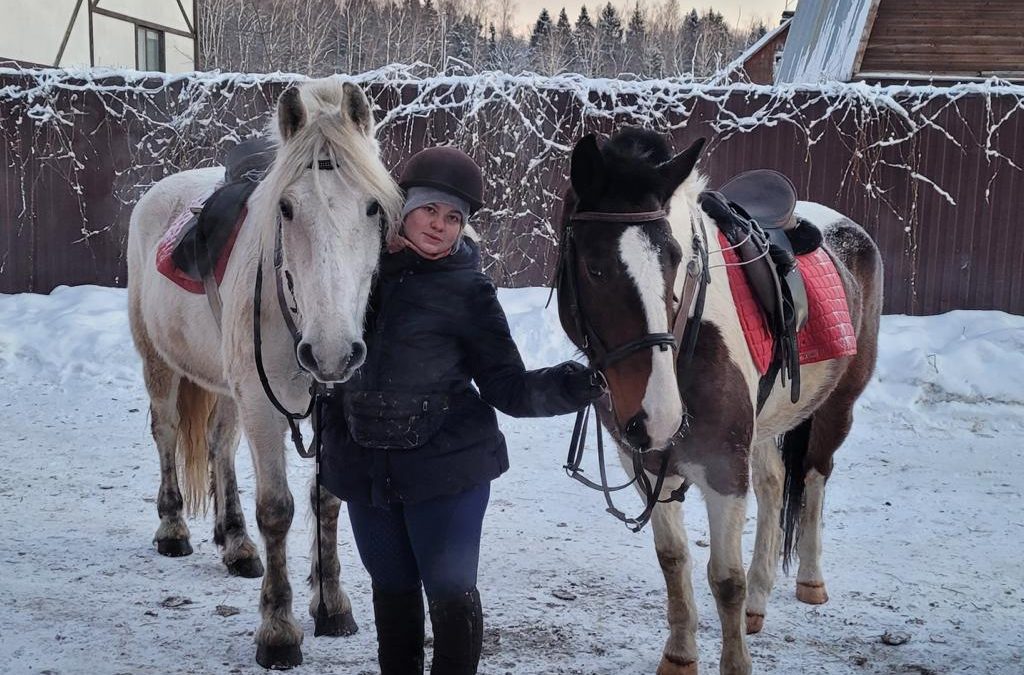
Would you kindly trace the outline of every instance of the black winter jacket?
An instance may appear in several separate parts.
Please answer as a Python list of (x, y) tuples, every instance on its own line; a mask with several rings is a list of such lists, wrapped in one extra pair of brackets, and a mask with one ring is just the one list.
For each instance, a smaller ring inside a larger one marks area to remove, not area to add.
[[(383, 256), (377, 287), (371, 300), (366, 333), (367, 359), (354, 377), (329, 398), (322, 409), (324, 485), (340, 499), (368, 503), (414, 502), (463, 491), (496, 477), (508, 469), (506, 442), (497, 424), (494, 408), (514, 417), (547, 416), (572, 412), (584, 407), (591, 397), (574, 385), (584, 367), (571, 361), (550, 368), (526, 371), (491, 282), (479, 269), (480, 257), (476, 244), (467, 239), (453, 255), (431, 262), (408, 250)], [(370, 400), (393, 410), (408, 405), (411, 395), (414, 406), (419, 406), (421, 396), (427, 411), (416, 416), (414, 449), (381, 448), (391, 439), (365, 438), (384, 434), (395, 419), (350, 426), (345, 410), (355, 400)]]

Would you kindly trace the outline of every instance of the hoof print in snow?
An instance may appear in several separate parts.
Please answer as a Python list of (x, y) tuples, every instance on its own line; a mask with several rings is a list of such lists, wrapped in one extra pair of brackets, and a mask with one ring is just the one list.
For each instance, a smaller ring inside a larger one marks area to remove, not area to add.
[(168, 608), (181, 608), (187, 605), (195, 604), (193, 600), (182, 596), (170, 596), (161, 601), (161, 606)]
[(240, 609), (236, 607), (224, 605), (217, 605), (215, 609), (215, 613), (220, 616), (224, 617), (228, 617), (236, 615), (240, 613)]
[(578, 597), (570, 591), (563, 589), (556, 589), (552, 591), (552, 595), (557, 598), (568, 601), (573, 601)]
[(882, 643), (892, 646), (897, 646), (905, 644), (910, 641), (910, 635), (902, 632), (894, 632), (886, 631), (881, 637)]

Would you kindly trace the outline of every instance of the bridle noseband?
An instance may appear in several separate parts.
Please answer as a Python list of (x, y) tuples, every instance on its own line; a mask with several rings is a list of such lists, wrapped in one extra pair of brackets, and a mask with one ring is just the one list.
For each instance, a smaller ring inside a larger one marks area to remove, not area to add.
[[(555, 284), (560, 292), (559, 302), (568, 301), (570, 314), (582, 343), (581, 348), (605, 382), (608, 404), (614, 418), (614, 406), (603, 370), (638, 352), (655, 347), (664, 351), (670, 348), (684, 356), (680, 372), (680, 391), (684, 390), (687, 383), (703, 310), (707, 286), (710, 282), (706, 232), (701, 219), (702, 237), (694, 233), (692, 243), (693, 254), (686, 266), (686, 276), (671, 324), (671, 332), (648, 333), (609, 350), (583, 313), (576, 275), (576, 253), (572, 227), (573, 223), (609, 223), (631, 226), (641, 226), (667, 222), (668, 213), (664, 210), (641, 212), (605, 212), (587, 211), (572, 213), (565, 225), (560, 244), (560, 252)], [(608, 511), (636, 533), (648, 522), (657, 503), (684, 500), (685, 484), (665, 500), (659, 499), (668, 468), (670, 448), (662, 449), (662, 457), (654, 484), (648, 478), (643, 457), (648, 451), (632, 448), (633, 478), (626, 484), (614, 487), (608, 486), (601, 425), (595, 423), (600, 479), (600, 484), (585, 478), (581, 465), (586, 439), (590, 408), (597, 410), (596, 404), (591, 404), (578, 412), (565, 469), (570, 477), (604, 494)], [(644, 497), (646, 507), (637, 517), (628, 517), (613, 505), (611, 493), (628, 487), (637, 484)], [(683, 421), (672, 440), (681, 439), (689, 432), (689, 415), (684, 412)]]

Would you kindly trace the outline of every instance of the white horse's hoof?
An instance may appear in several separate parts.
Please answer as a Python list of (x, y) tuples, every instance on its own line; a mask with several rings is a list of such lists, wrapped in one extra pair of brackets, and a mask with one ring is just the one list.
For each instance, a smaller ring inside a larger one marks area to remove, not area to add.
[(303, 659), (300, 645), (258, 645), (257, 649), (256, 660), (259, 665), (269, 670), (286, 670), (302, 664)]
[(762, 631), (764, 624), (765, 617), (763, 614), (747, 612), (746, 615), (746, 634), (755, 634)]

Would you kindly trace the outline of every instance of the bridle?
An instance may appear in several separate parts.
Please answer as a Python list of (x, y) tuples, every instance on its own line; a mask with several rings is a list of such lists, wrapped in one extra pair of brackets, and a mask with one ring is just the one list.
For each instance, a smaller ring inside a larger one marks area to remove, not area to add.
[[(555, 285), (558, 289), (560, 306), (566, 305), (582, 343), (580, 347), (602, 378), (607, 396), (607, 407), (614, 420), (614, 404), (603, 370), (638, 352), (655, 347), (665, 351), (671, 348), (684, 357), (682, 363), (676, 362), (680, 373), (680, 390), (685, 389), (704, 307), (707, 286), (710, 282), (706, 231), (701, 219), (702, 237), (694, 233), (691, 243), (693, 254), (687, 264), (681, 296), (677, 299), (670, 332), (648, 333), (610, 349), (597, 333), (583, 311), (576, 275), (577, 265), (573, 223), (611, 223), (633, 227), (666, 223), (668, 214), (665, 210), (641, 212), (610, 212), (584, 211), (571, 214), (564, 227), (560, 243)], [(603, 439), (600, 424), (595, 424), (600, 478), (599, 484), (583, 476), (582, 462), (591, 407), (598, 414), (596, 402), (578, 411), (565, 467), (567, 475), (587, 486), (602, 492), (609, 512), (636, 533), (649, 521), (656, 504), (684, 500), (685, 485), (676, 490), (665, 500), (659, 498), (668, 470), (670, 448), (663, 449), (660, 465), (653, 484), (647, 474), (643, 456), (652, 450), (630, 449), (634, 477), (625, 484), (614, 487), (608, 485)], [(614, 505), (611, 494), (635, 484), (639, 487), (645, 502), (644, 510), (637, 517), (628, 517)], [(689, 433), (690, 417), (684, 412), (683, 421), (672, 440), (681, 439)]]
[[(262, 333), (261, 310), (264, 253), (261, 246), (253, 294), (253, 332), (255, 363), (262, 387), (269, 401), (287, 420), (290, 428), (292, 441), (299, 456), (303, 458), (315, 458), (315, 479), (316, 491), (315, 504), (317, 560), (320, 597), (314, 624), (324, 626), (329, 618), (325, 600), (321, 544), (322, 530), (320, 514), (322, 482), (321, 477), (322, 457), (321, 408), (329, 386), (311, 377), (309, 405), (303, 413), (290, 412), (274, 394), (265, 370), (262, 355)], [(297, 350), (303, 336), (294, 318), (299, 315), (294, 293), (293, 280), (283, 263), (282, 228), (282, 217), (279, 212), (276, 219), (275, 245), (273, 261), (277, 303), (293, 344), (292, 353), (300, 370), (305, 370), (298, 361)], [(313, 436), (309, 446), (305, 447), (298, 421), (311, 417)], [(307, 165), (306, 169), (335, 170), (339, 166), (331, 160), (322, 159)], [(288, 305), (285, 294), (285, 282), (291, 296), (293, 307)], [(380, 220), (383, 228), (384, 217), (382, 213)]]

